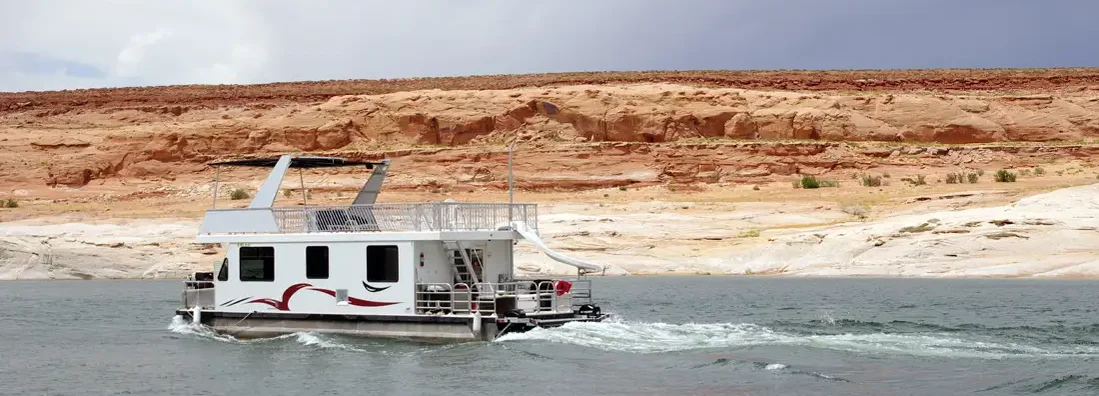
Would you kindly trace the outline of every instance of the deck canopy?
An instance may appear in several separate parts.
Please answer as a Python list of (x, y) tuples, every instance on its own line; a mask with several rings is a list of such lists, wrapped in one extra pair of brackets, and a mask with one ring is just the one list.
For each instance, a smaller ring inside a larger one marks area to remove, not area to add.
[[(355, 161), (336, 157), (296, 156), (291, 158), (289, 168), (325, 168), (334, 167), (357, 166), (364, 165), (369, 169), (373, 169), (374, 166), (383, 164), (380, 162)], [(262, 167), (275, 167), (281, 157), (272, 157), (270, 158), (262, 158), (226, 161), (210, 163), (207, 165), (218, 166), (239, 166)]]
[(365, 205), (374, 204), (386, 174), (390, 161), (387, 159), (376, 162), (350, 160), (336, 157), (304, 156), (286, 154), (276, 157), (232, 160), (207, 163), (218, 171), (215, 177), (213, 205), (216, 209), (217, 195), (217, 188), (220, 181), (220, 166), (229, 166), (263, 167), (271, 169), (266, 181), (262, 184), (248, 208), (270, 208), (273, 204), (283, 178), (286, 172), (291, 168), (298, 168), (302, 189), (303, 205), (307, 205), (307, 196), (302, 169), (309, 168), (324, 168), (362, 166), (373, 171), (370, 177), (360, 190), (352, 205)]

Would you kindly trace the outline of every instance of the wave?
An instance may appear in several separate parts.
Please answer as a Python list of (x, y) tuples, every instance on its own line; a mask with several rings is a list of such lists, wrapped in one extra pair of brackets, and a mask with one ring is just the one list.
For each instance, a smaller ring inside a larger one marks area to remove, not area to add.
[(261, 344), (275, 342), (282, 340), (293, 340), (302, 345), (325, 349), (339, 349), (360, 352), (367, 352), (361, 349), (334, 341), (312, 332), (299, 332), (272, 337), (243, 340), (229, 335), (216, 332), (205, 325), (191, 323), (181, 316), (177, 315), (173, 317), (167, 329), (174, 333), (198, 337), (204, 339), (230, 343), (247, 344)]
[(860, 333), (851, 332), (839, 334), (809, 334), (779, 330), (751, 323), (698, 323), (676, 324), (636, 322), (611, 320), (599, 323), (570, 323), (551, 329), (538, 328), (522, 333), (510, 333), (498, 338), (496, 342), (543, 341), (597, 348), (610, 351), (642, 353), (656, 353), (715, 348), (736, 348), (758, 346), (797, 346), (859, 353), (983, 359), (1032, 358), (1099, 357), (1099, 347), (1086, 345), (1039, 345), (983, 339), (950, 332), (895, 333), (879, 331)]
[(1082, 391), (1093, 392), (1099, 390), (1099, 377), (1076, 374), (1069, 374), (1050, 379), (1026, 379), (1013, 381), (983, 389), (977, 392), (997, 391), (1008, 389), (1013, 389), (1020, 393), (1028, 393), (1039, 394), (1051, 391), (1056, 391), (1059, 393), (1067, 391)]
[(839, 382), (852, 382), (848, 380), (819, 372), (799, 370), (782, 363), (751, 362), (739, 361), (724, 357), (721, 357), (709, 363), (691, 366), (690, 369), (700, 369), (733, 365), (749, 366), (759, 370), (769, 371), (777, 373), (808, 376), (824, 380)]
[(238, 339), (229, 335), (221, 334), (214, 331), (208, 327), (200, 324), (196, 324), (188, 321), (180, 315), (174, 315), (167, 329), (173, 333), (191, 336), (195, 336), (200, 338), (224, 342), (235, 343), (247, 343), (248, 341)]
[[(400, 341), (369, 339), (357, 339), (347, 342), (340, 342), (344, 337), (313, 332), (297, 332), (273, 337), (249, 339), (240, 339), (227, 334), (219, 333), (204, 325), (191, 323), (181, 316), (175, 315), (167, 329), (173, 333), (214, 341), (238, 344), (266, 344), (289, 340), (294, 341), (300, 345), (320, 349), (330, 349), (357, 352), (366, 352), (385, 355), (416, 354), (441, 352), (451, 348), (459, 347), (459, 344), (438, 344), (404, 343)], [(392, 347), (398, 344), (398, 348)]]
[(913, 330), (924, 331), (929, 330), (947, 332), (972, 331), (1032, 331), (1036, 330), (1086, 334), (1099, 334), (1099, 324), (1082, 325), (1076, 326), (1054, 325), (1043, 327), (1025, 325), (1021, 326), (987, 326), (979, 324), (971, 324), (967, 323), (952, 325), (936, 324), (898, 320), (884, 322), (849, 319), (834, 319), (827, 315), (823, 315), (821, 319), (813, 320), (806, 322), (777, 321), (772, 323), (780, 325), (813, 326), (860, 329), (878, 329)]
[(537, 328), (521, 333), (509, 333), (496, 339), (497, 342), (503, 342), (525, 340), (540, 340), (563, 343), (614, 351), (651, 353), (734, 346), (747, 346), (781, 342), (782, 336), (763, 327), (752, 324), (687, 324), (639, 323), (611, 320), (606, 322), (594, 323), (573, 322), (551, 329)]

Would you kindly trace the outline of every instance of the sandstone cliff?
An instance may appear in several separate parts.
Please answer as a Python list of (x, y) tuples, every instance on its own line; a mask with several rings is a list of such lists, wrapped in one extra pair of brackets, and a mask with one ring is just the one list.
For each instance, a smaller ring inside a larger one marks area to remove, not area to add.
[[(1090, 143), (1099, 138), (1099, 90), (1024, 95), (987, 93), (949, 94), (875, 92), (841, 93), (766, 91), (647, 83), (628, 85), (588, 85), (488, 90), (427, 90), (374, 95), (343, 95), (314, 103), (184, 104), (170, 106), (64, 107), (7, 111), (0, 118), (0, 146), (7, 154), (0, 158), (0, 179), (16, 185), (83, 186), (94, 180), (106, 178), (174, 177), (204, 169), (202, 163), (216, 157), (289, 152), (319, 152), (364, 157), (400, 157), (411, 153), (405, 149), (476, 145), (501, 147), (510, 140), (540, 143), (544, 147), (593, 142), (659, 143), (663, 142), (780, 141), (943, 143), (1061, 142)], [(775, 165), (761, 160), (757, 176), (797, 173), (814, 165)], [(834, 145), (798, 145), (794, 150), (834, 150)], [(795, 146), (788, 146), (762, 150), (783, 151)], [(659, 145), (639, 150), (660, 151)]]

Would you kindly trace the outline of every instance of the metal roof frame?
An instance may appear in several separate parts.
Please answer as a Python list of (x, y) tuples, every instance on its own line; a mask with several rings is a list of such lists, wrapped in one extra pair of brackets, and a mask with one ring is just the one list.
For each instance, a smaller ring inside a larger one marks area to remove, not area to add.
[[(364, 165), (369, 169), (373, 169), (375, 166), (384, 164), (381, 162), (357, 161), (336, 157), (304, 156), (291, 156), (289, 168), (297, 168), (301, 169), (316, 168), (344, 167), (349, 166), (360, 166)], [(207, 164), (211, 166), (236, 166), (259, 167), (266, 167), (271, 168), (277, 165), (281, 157), (271, 157), (267, 158), (258, 158), (237, 160), (221, 161)]]

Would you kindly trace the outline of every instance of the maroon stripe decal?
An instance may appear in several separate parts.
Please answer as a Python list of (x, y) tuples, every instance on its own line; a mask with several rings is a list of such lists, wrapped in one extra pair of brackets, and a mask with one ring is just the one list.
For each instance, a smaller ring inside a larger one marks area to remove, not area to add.
[[(281, 300), (266, 298), (253, 299), (244, 304), (258, 303), (265, 304), (282, 311), (290, 311), (289, 302), (293, 295), (302, 289), (315, 291), (326, 294), (332, 297), (337, 297), (334, 290), (313, 287), (309, 284), (305, 283), (299, 283), (290, 286), (283, 292)], [(400, 302), (383, 302), (361, 299), (349, 296), (348, 301), (350, 305), (364, 307), (379, 307), (397, 304)]]

